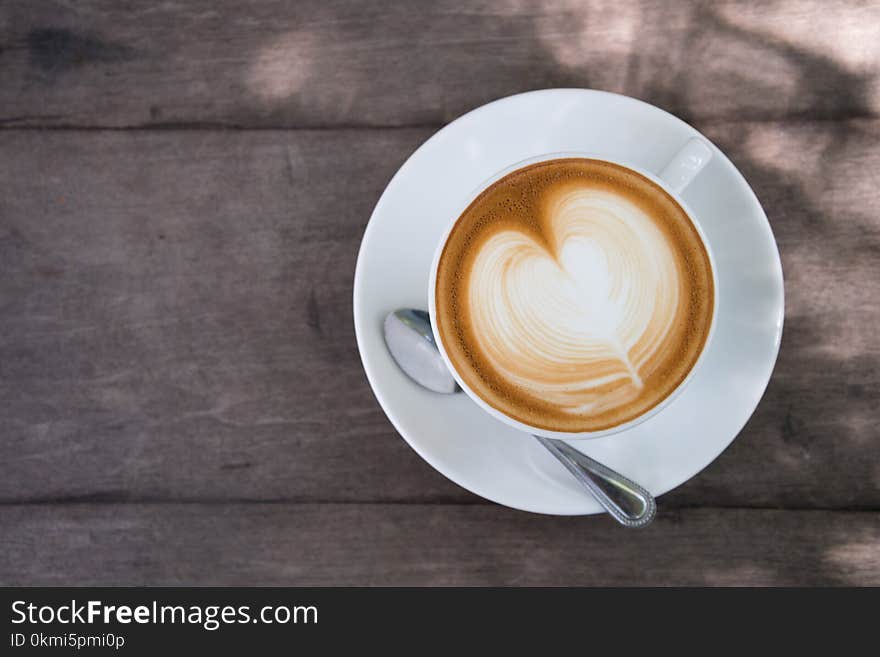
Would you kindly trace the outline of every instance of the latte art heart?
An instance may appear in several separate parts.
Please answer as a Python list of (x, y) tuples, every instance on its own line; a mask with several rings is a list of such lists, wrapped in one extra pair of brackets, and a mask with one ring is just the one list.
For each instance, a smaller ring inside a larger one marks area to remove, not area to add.
[[(707, 254), (687, 216), (659, 187), (631, 171), (602, 162), (596, 177), (583, 174), (593, 172), (588, 160), (557, 160), (568, 163), (562, 172), (538, 165), (537, 177), (509, 181), (499, 199), (498, 183), (472, 205), (453, 230), (439, 265), (436, 303), (441, 336), (449, 356), (468, 385), (499, 410), (532, 426), (564, 431), (592, 431), (623, 422), (659, 403), (682, 380), (700, 353), (711, 319), (712, 283)], [(460, 223), (476, 208), (469, 232), (455, 235)], [(625, 180), (610, 183), (606, 167), (614, 167)]]
[[(671, 327), (678, 305), (678, 270), (663, 235), (643, 211), (619, 196), (605, 191), (576, 188), (559, 193), (546, 215), (549, 245), (538, 244), (532, 236), (515, 229), (502, 230), (488, 239), (476, 253), (468, 293), (473, 320), (481, 329), (475, 337), (490, 363), (509, 380), (572, 413), (600, 411), (630, 401), (643, 386), (640, 370), (649, 362)], [(612, 382), (623, 382), (611, 394), (603, 390)]]

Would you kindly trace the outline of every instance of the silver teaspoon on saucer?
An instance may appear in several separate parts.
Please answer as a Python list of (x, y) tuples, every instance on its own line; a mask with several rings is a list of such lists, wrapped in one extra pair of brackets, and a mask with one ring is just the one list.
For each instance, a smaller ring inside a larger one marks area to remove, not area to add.
[[(654, 498), (646, 489), (613, 470), (578, 451), (563, 441), (539, 436), (534, 436), (595, 498), (606, 511), (623, 526), (634, 528), (644, 527), (651, 523), (656, 514), (656, 504)], [(447, 394), (458, 393), (461, 389), (447, 367), (437, 347), (431, 328), (429, 315), (424, 311), (409, 309), (400, 309), (389, 314), (384, 321), (384, 335), (386, 344), (394, 360), (413, 381), (434, 392)]]

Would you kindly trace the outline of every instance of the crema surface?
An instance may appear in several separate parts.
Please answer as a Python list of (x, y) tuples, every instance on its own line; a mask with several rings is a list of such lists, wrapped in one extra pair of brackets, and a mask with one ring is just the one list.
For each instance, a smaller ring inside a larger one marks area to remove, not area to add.
[(663, 401), (690, 372), (704, 346), (712, 320), (714, 288), (709, 258), (698, 234), (685, 212), (666, 192), (638, 173), (603, 161), (572, 158), (541, 162), (513, 172), (486, 189), (458, 219), (440, 256), (436, 287), (436, 319), (443, 346), (464, 382), (487, 403), (512, 418), (538, 428), (568, 432), (601, 431), (633, 420)]

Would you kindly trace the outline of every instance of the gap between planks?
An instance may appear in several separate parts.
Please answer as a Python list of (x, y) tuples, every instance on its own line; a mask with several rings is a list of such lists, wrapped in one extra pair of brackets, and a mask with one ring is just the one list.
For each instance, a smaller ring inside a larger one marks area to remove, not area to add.
[[(28, 500), (0, 500), (0, 508), (22, 507), (81, 506), (211, 506), (217, 507), (239, 505), (306, 506), (382, 506), (394, 507), (413, 506), (436, 507), (497, 507), (506, 511), (515, 509), (484, 499), (464, 500), (443, 499), (425, 500), (384, 500), (368, 499), (358, 500), (275, 498), (229, 498), (190, 498), (168, 499), (161, 498), (87, 495), (39, 498)], [(661, 499), (659, 512), (685, 512), (695, 510), (744, 511), (821, 512), (861, 513), (870, 514), (880, 513), (880, 507), (868, 506), (800, 506), (695, 504), (664, 506)]]
[[(23, 116), (0, 119), (0, 131), (30, 131), (37, 132), (48, 131), (67, 132), (188, 131), (281, 131), (285, 132), (310, 131), (319, 132), (341, 131), (426, 130), (439, 130), (452, 122), (433, 122), (394, 124), (359, 124), (355, 123), (286, 125), (253, 125), (231, 122), (193, 121), (148, 123), (117, 126), (109, 125), (51, 124), (44, 125), (27, 123), (19, 123), (41, 118), (36, 116)], [(855, 112), (828, 116), (799, 113), (781, 116), (769, 115), (707, 116), (688, 122), (694, 125), (779, 124), (826, 123), (846, 123), (851, 121), (880, 119), (880, 113)]]

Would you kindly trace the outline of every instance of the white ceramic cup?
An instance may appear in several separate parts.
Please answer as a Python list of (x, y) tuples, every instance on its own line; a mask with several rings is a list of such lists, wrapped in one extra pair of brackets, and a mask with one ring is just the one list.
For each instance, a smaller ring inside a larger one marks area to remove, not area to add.
[[(579, 439), (600, 437), (622, 432), (641, 423), (659, 413), (675, 399), (690, 381), (701, 364), (713, 336), (717, 317), (719, 290), (712, 250), (698, 221), (679, 195), (696, 177), (712, 157), (712, 150), (706, 142), (698, 138), (692, 138), (682, 148), (658, 174), (649, 172), (631, 164), (583, 152), (558, 152), (541, 155), (518, 162), (498, 172), (485, 181), (469, 196), (444, 233), (436, 249), (431, 269), (428, 294), (428, 307), (435, 341), (446, 365), (464, 391), (478, 406), (497, 419), (521, 431), (556, 439)], [(512, 418), (490, 405), (470, 388), (450, 361), (437, 327), (436, 312), (436, 279), (440, 256), (452, 230), (461, 215), (480, 194), (491, 185), (510, 173), (534, 163), (563, 158), (582, 158), (606, 161), (631, 170), (645, 177), (667, 192), (684, 211), (696, 229), (709, 257), (713, 280), (714, 303), (709, 333), (698, 358), (685, 378), (667, 397), (649, 410), (628, 422), (601, 431), (572, 433), (551, 431), (528, 425)]]

